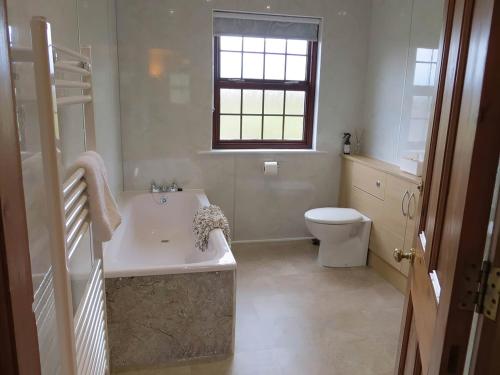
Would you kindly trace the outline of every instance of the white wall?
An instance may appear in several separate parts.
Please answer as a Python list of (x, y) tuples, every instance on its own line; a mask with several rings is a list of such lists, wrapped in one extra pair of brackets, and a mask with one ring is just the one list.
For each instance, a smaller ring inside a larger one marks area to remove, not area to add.
[(103, 158), (107, 167), (110, 186), (113, 192), (117, 193), (123, 190), (123, 176), (121, 140), (118, 64), (116, 30), (116, 7), (115, 0), (78, 0), (78, 12), (80, 45), (92, 45), (94, 96), (94, 108), (96, 124), (96, 132), (97, 150)]
[(370, 26), (369, 47), (369, 56), (367, 61), (366, 94), (364, 101), (364, 133), (362, 143), (363, 153), (378, 159), (393, 163), (397, 161), (400, 119), (406, 69), (406, 63), (410, 36), (411, 18), (411, 0), (373, 0)]
[[(197, 0), (119, 0), (117, 5), (118, 45), (125, 190), (146, 190), (152, 179), (162, 182), (176, 181), (186, 188), (204, 188), (212, 202), (221, 206), (232, 224), (234, 240), (249, 240), (308, 236), (302, 215), (308, 208), (337, 204), (342, 132), (361, 125), (362, 120), (360, 107), (363, 99), (370, 3), (365, 0), (348, 1), (340, 0), (289, 1)], [(324, 152), (313, 154), (274, 154), (216, 155), (198, 153), (211, 149), (212, 115), (211, 109), (212, 87), (212, 9), (235, 10), (324, 17), (321, 56), (319, 107), (317, 122), (317, 148)], [(162, 54), (165, 68), (164, 74), (157, 79), (147, 74), (150, 53)], [(264, 160), (279, 160), (280, 172), (278, 177), (264, 177), (261, 168)], [(180, 95), (186, 100), (181, 104), (174, 98)], [(270, 2), (272, 9), (265, 9)]]
[(369, 52), (366, 81), (366, 94), (364, 100), (364, 133), (362, 148), (364, 154), (398, 165), (400, 157), (409, 151), (424, 150), (427, 126), (432, 112), (432, 106), (426, 104), (434, 102), (434, 84), (425, 87), (414, 85), (417, 48), (437, 49), (442, 26), (443, 8), (443, 0), (372, 0), (372, 12), (370, 25)]
[[(56, 43), (78, 50), (80, 44), (90, 44), (93, 48), (94, 93), (95, 97), (95, 115), (98, 151), (103, 157), (109, 172), (111, 186), (115, 192), (122, 190), (121, 139), (120, 131), (118, 78), (116, 46), (116, 29), (115, 0), (46, 0), (42, 2), (33, 0), (9, 0), (7, 4), (8, 8), (8, 19), (12, 32), (12, 41), (15, 46), (31, 47), (29, 23), (32, 16), (44, 16), (51, 23), (53, 39)], [(19, 64), (16, 68), (20, 75), (16, 83), (18, 102), (23, 108), (23, 113), (20, 119), (26, 135), (26, 142), (22, 144), (24, 151), (33, 152), (39, 151), (39, 133), (36, 115), (36, 104), (32, 77), (33, 77), (32, 67), (27, 64)], [(60, 109), (59, 114), (62, 140), (63, 160), (65, 165), (69, 166), (78, 154), (84, 149), (82, 125), (83, 121), (82, 110), (77, 105)]]

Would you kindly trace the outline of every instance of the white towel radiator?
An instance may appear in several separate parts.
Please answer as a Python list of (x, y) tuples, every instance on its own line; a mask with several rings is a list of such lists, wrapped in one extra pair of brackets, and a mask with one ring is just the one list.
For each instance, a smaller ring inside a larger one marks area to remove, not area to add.
[[(55, 312), (61, 361), (60, 368), (55, 372), (65, 375), (100, 375), (109, 373), (104, 280), (102, 261), (102, 244), (92, 238), (92, 221), (88, 209), (85, 176), (85, 170), (77, 169), (68, 179), (63, 182), (60, 164), (60, 145), (58, 117), (58, 107), (70, 105), (84, 105), (85, 148), (92, 151), (96, 149), (92, 88), (91, 51), (90, 47), (83, 47), (79, 53), (52, 43), (50, 24), (43, 17), (34, 17), (31, 22), (32, 49), (11, 48), (11, 59), (16, 62), (33, 62), (34, 66), (42, 153), (44, 180), (47, 196), (48, 226), (50, 233), (51, 258), (52, 262), (51, 270), (45, 275), (44, 281), (48, 285), (53, 284), (54, 296), (46, 288), (41, 290), (39, 296), (35, 295), (34, 309), (40, 312), (37, 324), (40, 336)], [(69, 273), (69, 263), (81, 240), (88, 231), (92, 239), (92, 269), (82, 298), (75, 312), (73, 308), (71, 283)], [(79, 90), (79, 95), (60, 97), (56, 95), (56, 88), (65, 88)], [(63, 72), (74, 77), (70, 80), (55, 78), (55, 72)], [(51, 346), (55, 345), (52, 339)]]

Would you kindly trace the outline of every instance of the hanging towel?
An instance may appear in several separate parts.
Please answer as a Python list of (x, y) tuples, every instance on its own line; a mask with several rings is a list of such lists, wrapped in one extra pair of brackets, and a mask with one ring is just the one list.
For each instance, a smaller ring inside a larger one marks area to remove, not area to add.
[(88, 151), (81, 154), (77, 159), (75, 163), (75, 168), (85, 168), (85, 180), (87, 184), (87, 188), (90, 210), (93, 226), (93, 233), (98, 241), (105, 242), (110, 240), (114, 231), (121, 224), (121, 217), (115, 200), (108, 185), (107, 172), (103, 161), (100, 155), (93, 151)]
[(196, 239), (196, 247), (203, 252), (207, 250), (209, 237), (210, 232), (215, 229), (222, 229), (224, 235), (229, 245), (231, 241), (230, 234), (229, 224), (227, 219), (220, 208), (215, 205), (210, 205), (208, 206), (199, 208), (194, 216), (193, 225), (193, 229)]

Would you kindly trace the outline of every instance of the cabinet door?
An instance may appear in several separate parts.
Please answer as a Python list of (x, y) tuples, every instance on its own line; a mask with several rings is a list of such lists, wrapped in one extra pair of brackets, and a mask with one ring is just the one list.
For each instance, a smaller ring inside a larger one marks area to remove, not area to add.
[[(382, 200), (358, 188), (353, 186), (351, 193), (351, 207), (363, 213), (372, 220), (372, 225), (369, 246), (370, 250), (396, 269), (400, 270), (400, 265), (396, 263), (392, 255), (395, 247), (402, 248), (404, 244), (405, 223), (400, 223), (405, 220), (400, 210), (400, 204), (394, 201), (394, 193), (390, 193), (389, 204), (386, 196), (386, 200)], [(398, 192), (397, 196), (401, 195)]]
[[(420, 192), (417, 185), (411, 183), (409, 190), (410, 194), (409, 198), (405, 203), (407, 207), (407, 222), (406, 227), (404, 244), (403, 248), (405, 252), (407, 252), (414, 247), (414, 241), (417, 236), (417, 229), (416, 214), (419, 202), (420, 196)], [(409, 262), (401, 262), (401, 271), (407, 276), (409, 271), (410, 266)]]
[(397, 237), (398, 241), (387, 242), (385, 251), (391, 259), (391, 264), (397, 269), (406, 275), (408, 271), (403, 268), (407, 266), (403, 263), (396, 263), (393, 258), (393, 252), (395, 248), (404, 249), (408, 220), (408, 204), (412, 191), (412, 184), (403, 179), (388, 175), (386, 187), (386, 194), (383, 222), (387, 225), (388, 231), (384, 236), (391, 237)]

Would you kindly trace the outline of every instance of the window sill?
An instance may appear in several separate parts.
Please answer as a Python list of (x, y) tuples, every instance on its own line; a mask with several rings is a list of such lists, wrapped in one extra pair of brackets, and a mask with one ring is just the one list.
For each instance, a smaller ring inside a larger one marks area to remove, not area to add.
[(328, 154), (328, 151), (322, 151), (310, 149), (214, 149), (212, 150), (202, 151), (198, 151), (198, 154), (205, 155), (238, 155), (255, 154), (259, 155), (274, 154)]

